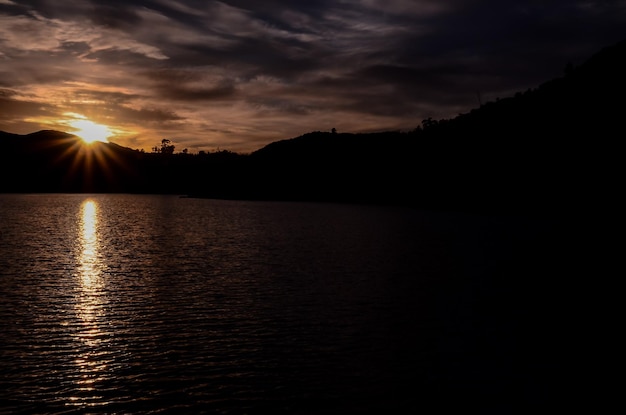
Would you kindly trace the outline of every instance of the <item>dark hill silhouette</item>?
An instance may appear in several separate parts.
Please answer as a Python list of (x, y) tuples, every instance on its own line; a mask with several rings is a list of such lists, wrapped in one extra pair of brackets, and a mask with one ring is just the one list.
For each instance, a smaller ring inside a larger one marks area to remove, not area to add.
[[(373, 200), (403, 203), (436, 208), (534, 211), (608, 207), (612, 201), (619, 163), (616, 159), (618, 137), (623, 133), (621, 100), (626, 92), (626, 40), (602, 50), (578, 67), (568, 67), (565, 76), (547, 82), (534, 89), (492, 102), (450, 120), (425, 120), (422, 126), (411, 133), (388, 132), (373, 134), (347, 134), (313, 133), (269, 144), (251, 155), (259, 170), (269, 172), (269, 185), (275, 193), (295, 197), (318, 194), (317, 187), (313, 192), (293, 190), (300, 178), (305, 186), (324, 186), (329, 199)], [(350, 174), (358, 170), (355, 181)]]
[(87, 146), (78, 136), (48, 129), (25, 135), (20, 135), (0, 131), (0, 174), (3, 179), (0, 183), (0, 192), (46, 192), (153, 193), (186, 194), (192, 190), (205, 187), (229, 172), (239, 170), (239, 162), (244, 156), (228, 151), (197, 155), (149, 153), (124, 147), (114, 143), (95, 142)]
[(247, 199), (295, 200), (396, 204), (451, 210), (546, 212), (608, 208), (614, 201), (618, 177), (617, 142), (625, 130), (621, 122), (623, 107), (620, 102), (626, 92), (626, 40), (600, 51), (578, 67), (568, 66), (564, 76), (547, 82), (533, 89), (491, 102), (449, 120), (425, 120), (414, 131), (359, 134), (327, 132), (312, 132), (292, 139), (276, 141), (246, 156), (226, 151), (193, 155), (144, 153), (109, 143), (97, 143), (91, 147), (94, 155), (89, 169), (76, 136), (60, 132), (43, 131), (23, 136), (0, 132), (2, 182), (0, 191), (78, 191), (174, 193), (200, 197)]
[(141, 187), (140, 176), (137, 167), (141, 157), (140, 152), (112, 143), (95, 142), (87, 146), (78, 136), (53, 130), (43, 130), (31, 134), (19, 135), (0, 132), (0, 169), (3, 179), (0, 185), (0, 192), (105, 192), (139, 191)]

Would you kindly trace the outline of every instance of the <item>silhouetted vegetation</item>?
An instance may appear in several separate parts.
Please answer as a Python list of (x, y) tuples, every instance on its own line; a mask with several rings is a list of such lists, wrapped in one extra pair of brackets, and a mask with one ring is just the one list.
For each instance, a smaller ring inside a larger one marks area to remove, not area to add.
[(73, 135), (52, 131), (43, 131), (23, 136), (0, 132), (1, 192), (106, 192), (169, 193), (209, 198), (295, 200), (410, 205), (429, 209), (538, 212), (609, 206), (615, 193), (618, 174), (617, 143), (623, 134), (621, 99), (626, 91), (626, 41), (603, 50), (578, 67), (567, 64), (564, 76), (508, 98), (486, 103), (453, 119), (435, 120), (428, 118), (418, 123), (414, 130), (405, 132), (391, 131), (362, 134), (338, 133), (334, 127), (330, 132), (311, 132), (296, 138), (274, 142), (250, 154), (240, 154), (228, 151), (189, 153), (186, 148), (177, 153), (170, 139), (164, 139), (149, 153), (97, 142), (92, 148), (100, 154), (88, 156)]

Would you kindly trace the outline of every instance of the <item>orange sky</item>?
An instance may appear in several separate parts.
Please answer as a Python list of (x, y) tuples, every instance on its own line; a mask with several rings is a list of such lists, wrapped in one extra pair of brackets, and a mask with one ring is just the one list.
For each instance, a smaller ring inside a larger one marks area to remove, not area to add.
[(47, 128), (76, 133), (81, 122), (89, 121), (109, 130), (109, 140), (128, 147), (149, 151), (164, 138), (170, 139), (178, 151), (186, 148), (190, 151), (224, 149), (250, 153), (268, 143), (318, 130), (348, 132), (414, 129), (424, 118), (451, 118), (489, 100), (508, 96), (561, 75), (567, 61), (578, 64), (603, 47), (620, 40), (626, 15), (624, 1), (553, 1), (549, 5), (531, 1), (516, 2), (516, 8), (491, 1), (466, 2), (454, 0), (359, 0), (295, 2), (285, 1), (257, 2), (246, 0), (196, 2), (191, 0), (78, 1), (74, 2), (0, 0), (0, 130), (23, 134)]

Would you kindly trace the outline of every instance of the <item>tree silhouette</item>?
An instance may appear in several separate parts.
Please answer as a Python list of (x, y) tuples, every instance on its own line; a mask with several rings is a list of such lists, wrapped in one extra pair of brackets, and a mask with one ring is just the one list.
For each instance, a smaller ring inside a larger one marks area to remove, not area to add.
[(433, 120), (431, 117), (427, 117), (429, 118), (423, 120), (422, 123), (423, 128), (424, 130), (431, 127), (435, 126), (439, 123), (438, 122), (437, 120)]
[(161, 148), (160, 152), (163, 154), (167, 154), (170, 155), (174, 153), (175, 147), (175, 146), (171, 144), (171, 140), (167, 139), (162, 139), (161, 144)]

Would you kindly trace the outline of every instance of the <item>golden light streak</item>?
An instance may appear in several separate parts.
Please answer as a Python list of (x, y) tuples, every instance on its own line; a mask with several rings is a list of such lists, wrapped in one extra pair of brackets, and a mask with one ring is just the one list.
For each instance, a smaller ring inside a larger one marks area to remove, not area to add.
[(75, 362), (77, 370), (75, 378), (76, 390), (80, 392), (81, 396), (71, 397), (69, 405), (85, 407), (108, 404), (98, 392), (98, 387), (110, 374), (110, 364), (113, 360), (108, 344), (111, 338), (106, 314), (107, 300), (105, 294), (105, 285), (103, 274), (105, 266), (101, 253), (101, 239), (99, 233), (99, 211), (98, 203), (91, 199), (85, 199), (81, 205), (80, 214), (77, 218), (78, 222), (78, 231), (76, 237), (78, 252), (78, 266), (79, 288), (75, 302), (76, 312), (78, 320), (74, 336), (79, 342), (76, 352)]
[(84, 287), (88, 289), (92, 288), (94, 279), (98, 277), (98, 249), (97, 226), (97, 208), (96, 203), (92, 200), (85, 200), (82, 205), (82, 213), (80, 225), (81, 233), (81, 247), (82, 247), (80, 259), (81, 267), (81, 274)]

